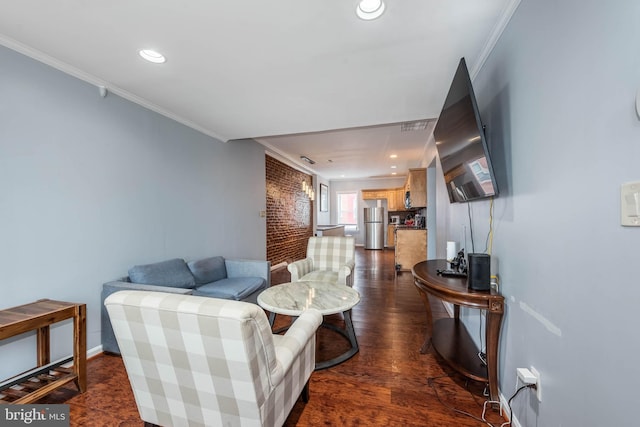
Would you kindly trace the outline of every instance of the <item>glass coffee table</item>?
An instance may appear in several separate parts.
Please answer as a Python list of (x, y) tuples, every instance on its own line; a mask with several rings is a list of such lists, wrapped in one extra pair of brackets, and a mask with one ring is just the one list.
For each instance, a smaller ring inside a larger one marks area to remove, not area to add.
[(347, 360), (357, 353), (359, 349), (351, 317), (351, 309), (361, 300), (358, 292), (352, 288), (344, 285), (325, 282), (301, 281), (275, 285), (259, 294), (257, 301), (260, 306), (270, 312), (269, 321), (272, 327), (277, 313), (294, 317), (300, 316), (305, 309), (312, 308), (317, 309), (323, 316), (342, 312), (346, 327), (342, 329), (334, 325), (324, 322), (321, 326), (338, 333), (349, 341), (350, 347), (347, 351), (334, 358), (316, 363), (316, 370), (326, 369), (341, 363)]

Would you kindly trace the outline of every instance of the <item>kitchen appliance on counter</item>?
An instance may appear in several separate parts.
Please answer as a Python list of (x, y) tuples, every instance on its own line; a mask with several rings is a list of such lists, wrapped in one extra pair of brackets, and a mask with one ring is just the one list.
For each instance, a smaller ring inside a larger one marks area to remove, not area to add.
[(400, 223), (400, 216), (398, 215), (391, 215), (390, 218), (390, 224), (395, 225), (399, 225)]
[(384, 249), (384, 211), (384, 207), (370, 207), (368, 208), (364, 208), (364, 214), (365, 240), (364, 248), (378, 250)]

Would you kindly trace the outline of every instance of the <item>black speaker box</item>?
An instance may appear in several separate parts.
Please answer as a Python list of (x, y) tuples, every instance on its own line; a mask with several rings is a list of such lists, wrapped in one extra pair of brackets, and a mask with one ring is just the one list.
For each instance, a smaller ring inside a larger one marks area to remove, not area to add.
[(470, 253), (468, 257), (467, 285), (469, 289), (480, 291), (486, 291), (490, 290), (490, 257), (488, 254)]

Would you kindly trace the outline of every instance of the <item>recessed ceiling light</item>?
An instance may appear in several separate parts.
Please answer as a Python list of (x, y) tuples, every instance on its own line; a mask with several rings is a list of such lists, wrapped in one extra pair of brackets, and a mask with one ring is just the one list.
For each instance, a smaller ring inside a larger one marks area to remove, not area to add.
[(158, 63), (158, 64), (166, 62), (166, 58), (163, 55), (158, 52), (154, 50), (148, 49), (143, 49), (139, 51), (139, 55), (144, 59), (150, 62), (154, 63)]
[(360, 19), (367, 20), (373, 20), (381, 16), (385, 9), (385, 3), (381, 0), (361, 0), (358, 5), (356, 11), (357, 15)]
[(392, 172), (391, 175), (396, 175), (397, 173), (396, 172)]
[(390, 155), (390, 158), (394, 159), (398, 157), (397, 154), (394, 154)]
[(392, 165), (391, 167), (392, 169), (396, 169), (398, 167), (396, 165)]

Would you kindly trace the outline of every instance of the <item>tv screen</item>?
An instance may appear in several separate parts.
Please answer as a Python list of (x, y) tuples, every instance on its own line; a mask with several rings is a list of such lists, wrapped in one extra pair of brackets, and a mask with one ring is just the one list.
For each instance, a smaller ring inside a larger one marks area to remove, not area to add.
[(459, 64), (434, 131), (434, 136), (443, 171), (450, 202), (464, 202), (499, 195), (490, 159), (484, 132), (468, 70), (463, 57)]

